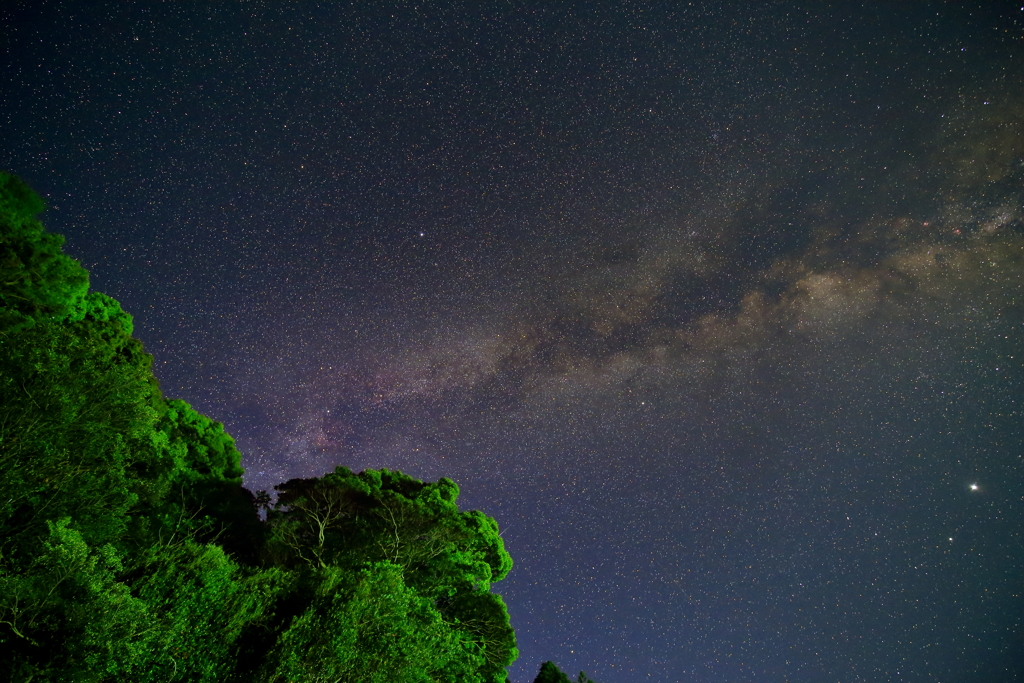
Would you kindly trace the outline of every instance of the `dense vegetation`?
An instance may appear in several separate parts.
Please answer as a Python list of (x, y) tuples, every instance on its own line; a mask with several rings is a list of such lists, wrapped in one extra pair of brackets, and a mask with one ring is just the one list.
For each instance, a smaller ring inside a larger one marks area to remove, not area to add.
[[(389, 470), (354, 473), (342, 467), (317, 479), (292, 480), (278, 486), (278, 497), (261, 521), (255, 497), (242, 487), (241, 456), (223, 426), (194, 411), (186, 402), (163, 398), (151, 369), (152, 359), (132, 336), (132, 321), (115, 300), (90, 290), (87, 271), (61, 252), (62, 238), (46, 232), (35, 217), (45, 206), (17, 177), (0, 173), (0, 483), (0, 679), (14, 682), (43, 681), (305, 681), (502, 683), (517, 651), (505, 604), (489, 587), (506, 576), (512, 565), (494, 520), (477, 511), (459, 511), (457, 484), (447, 479), (428, 484)], [(558, 681), (566, 677), (546, 663), (538, 680)]]

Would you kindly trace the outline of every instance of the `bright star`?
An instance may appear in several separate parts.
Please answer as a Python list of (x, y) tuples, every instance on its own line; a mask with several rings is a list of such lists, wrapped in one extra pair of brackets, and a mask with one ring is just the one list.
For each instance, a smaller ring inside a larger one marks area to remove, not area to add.
[(980, 488), (978, 484), (974, 483), (971, 483), (969, 487), (971, 491), (976, 491)]

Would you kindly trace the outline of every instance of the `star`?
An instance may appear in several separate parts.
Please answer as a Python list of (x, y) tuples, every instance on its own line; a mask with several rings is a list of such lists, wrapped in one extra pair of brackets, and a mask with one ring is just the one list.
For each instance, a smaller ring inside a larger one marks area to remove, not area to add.
[(976, 483), (971, 483), (968, 488), (972, 491), (976, 491), (980, 490), (980, 486)]

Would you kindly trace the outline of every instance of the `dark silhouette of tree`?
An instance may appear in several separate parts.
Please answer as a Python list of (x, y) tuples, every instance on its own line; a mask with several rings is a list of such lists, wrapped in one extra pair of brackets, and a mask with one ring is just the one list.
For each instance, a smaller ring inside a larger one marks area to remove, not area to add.
[[(565, 673), (563, 673), (552, 661), (547, 661), (542, 664), (534, 683), (572, 683)], [(580, 672), (575, 683), (597, 683)]]

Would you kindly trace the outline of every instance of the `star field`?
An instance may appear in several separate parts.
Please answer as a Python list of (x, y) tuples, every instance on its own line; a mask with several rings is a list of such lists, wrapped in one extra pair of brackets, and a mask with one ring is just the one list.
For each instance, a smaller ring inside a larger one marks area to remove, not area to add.
[(545, 659), (604, 683), (1017, 681), (1024, 675), (1024, 502), (1021, 413), (1024, 362), (1024, 10), (1004, 3), (839, 3), (499, 4), (454, 9), (431, 4), (19, 2), (0, 11), (6, 69), (0, 77), (0, 163), (48, 199), (43, 222), (92, 273), (92, 286), (120, 300), (154, 361), (164, 392), (223, 422), (243, 452), (247, 487), (258, 490), (335, 467), (399, 469), (423, 479), (451, 476), (462, 488), (462, 504), (496, 517), (516, 567), (496, 588), (507, 601), (521, 652), (510, 678), (528, 683)]

